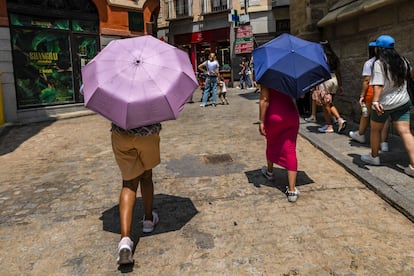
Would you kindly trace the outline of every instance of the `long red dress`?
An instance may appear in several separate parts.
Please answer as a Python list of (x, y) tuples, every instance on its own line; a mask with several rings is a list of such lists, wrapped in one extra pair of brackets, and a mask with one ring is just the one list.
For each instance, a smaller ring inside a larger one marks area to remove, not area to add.
[(299, 115), (295, 104), (293, 98), (279, 91), (269, 88), (269, 104), (266, 112), (264, 124), (266, 135), (267, 144), (266, 153), (267, 160), (268, 160), (290, 171), (297, 171), (298, 163), (296, 153), (296, 145), (299, 126)]

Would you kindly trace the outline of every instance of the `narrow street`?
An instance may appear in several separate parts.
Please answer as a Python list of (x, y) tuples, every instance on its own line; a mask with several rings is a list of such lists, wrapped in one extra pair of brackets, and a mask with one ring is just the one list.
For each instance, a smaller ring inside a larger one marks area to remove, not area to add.
[(284, 193), (287, 182), (287, 172), (276, 167), (277, 179), (273, 182), (267, 181), (259, 171), (265, 163), (265, 141), (258, 131), (258, 94), (244, 90), (231, 89), (228, 93), (229, 105), (200, 107), (198, 100), (201, 95), (199, 89), (194, 96), (195, 103), (186, 105), (178, 120), (163, 123), (161, 134), (161, 165), (154, 170), (155, 190), (155, 205), (160, 217), (160, 223), (151, 235), (142, 235), (142, 200), (137, 198), (134, 240), (138, 243), (134, 254), (135, 264), (129, 267), (118, 267), (116, 260), (119, 237), (118, 199), (121, 186), (120, 175), (112, 154), (108, 121), (97, 114), (12, 128), (0, 137), (0, 237), (1, 241), (0, 270), (2, 275), (119, 275), (128, 271), (132, 275), (414, 275), (414, 225), (410, 220), (381, 198), (353, 175), (299, 135), (297, 150), (299, 161), (298, 187), (301, 193), (297, 203), (289, 203)]

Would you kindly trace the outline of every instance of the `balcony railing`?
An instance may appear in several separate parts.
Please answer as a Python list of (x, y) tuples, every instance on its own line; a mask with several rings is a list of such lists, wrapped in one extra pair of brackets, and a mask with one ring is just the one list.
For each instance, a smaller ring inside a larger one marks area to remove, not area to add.
[(230, 0), (203, 0), (202, 3), (202, 12), (203, 14), (220, 12), (228, 10), (230, 7)]

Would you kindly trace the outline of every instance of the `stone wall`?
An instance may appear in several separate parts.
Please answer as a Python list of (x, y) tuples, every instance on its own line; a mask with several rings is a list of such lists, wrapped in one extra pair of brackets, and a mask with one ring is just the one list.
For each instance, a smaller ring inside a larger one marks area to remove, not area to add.
[[(339, 2), (338, 0), (290, 0), (291, 33), (299, 37), (313, 41), (324, 40), (328, 40), (337, 54), (340, 58), (344, 93), (335, 97), (335, 103), (341, 113), (349, 120), (359, 122), (360, 114), (360, 108), (358, 102), (361, 88), (362, 78), (361, 74), (363, 64), (368, 56), (368, 42), (375, 40), (380, 34), (387, 34), (393, 36), (396, 41), (396, 50), (401, 54), (409, 58), (412, 64), (414, 64), (414, 1), (410, 0), (389, 1), (389, 4), (377, 9), (356, 13), (345, 20), (342, 19), (328, 25), (318, 27), (317, 23), (328, 14), (330, 7)], [(412, 116), (412, 129), (414, 129), (414, 116)]]
[(362, 76), (361, 75), (363, 63), (368, 58), (368, 42), (375, 40), (380, 34), (388, 34), (395, 38), (396, 42), (396, 50), (401, 54), (408, 57), (410, 61), (414, 64), (414, 1), (401, 1), (370, 12), (364, 13), (340, 22), (324, 27), (321, 31), (323, 39), (328, 39), (341, 60), (341, 68), (343, 83), (344, 93), (336, 97), (335, 102), (342, 114), (355, 121), (359, 121), (360, 111), (359, 105), (357, 104), (360, 93)]

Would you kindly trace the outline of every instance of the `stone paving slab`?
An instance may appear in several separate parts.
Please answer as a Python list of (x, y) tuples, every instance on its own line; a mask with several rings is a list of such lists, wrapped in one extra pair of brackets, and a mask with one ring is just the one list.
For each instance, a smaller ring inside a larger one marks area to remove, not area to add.
[[(321, 125), (314, 123), (307, 123), (302, 119), (299, 133), (315, 146), (345, 168), (385, 200), (405, 215), (414, 222), (414, 178), (407, 176), (404, 172), (404, 168), (408, 166), (409, 162), (409, 158), (402, 141), (399, 136), (390, 134), (388, 138), (390, 152), (380, 153), (381, 162), (381, 166), (373, 166), (365, 164), (360, 160), (360, 155), (370, 153), (369, 142), (363, 144), (353, 141), (348, 137), (349, 130), (358, 130), (358, 125), (349, 121), (346, 130), (339, 134), (335, 133), (323, 134), (325, 133), (318, 133), (317, 128)], [(322, 114), (318, 114), (318, 121), (323, 124)], [(368, 134), (367, 139), (369, 140)]]
[[(0, 270), (3, 275), (120, 275), (126, 273), (145, 275), (410, 275), (414, 273), (414, 249), (410, 242), (414, 237), (413, 223), (361, 182), (361, 178), (333, 158), (327, 149), (302, 135), (298, 140), (299, 175), (297, 183), (302, 195), (295, 204), (289, 203), (284, 194), (287, 178), (286, 172), (278, 168), (276, 181), (270, 182), (261, 176), (260, 167), (265, 164), (264, 139), (258, 133), (258, 94), (230, 89), (228, 93), (230, 105), (202, 108), (196, 103), (187, 105), (178, 120), (164, 123), (161, 134), (162, 162), (154, 171), (155, 189), (155, 206), (162, 219), (153, 234), (143, 235), (141, 231), (142, 203), (139, 196), (137, 202), (133, 238), (136, 243), (134, 265), (123, 267), (116, 266), (116, 248), (119, 237), (118, 201), (120, 186), (120, 176), (111, 152), (108, 121), (97, 115), (12, 127), (0, 139), (0, 245)], [(336, 143), (345, 143), (346, 137), (334, 133), (330, 139)], [(311, 126), (302, 124), (301, 131)], [(342, 155), (345, 161), (352, 156)]]

